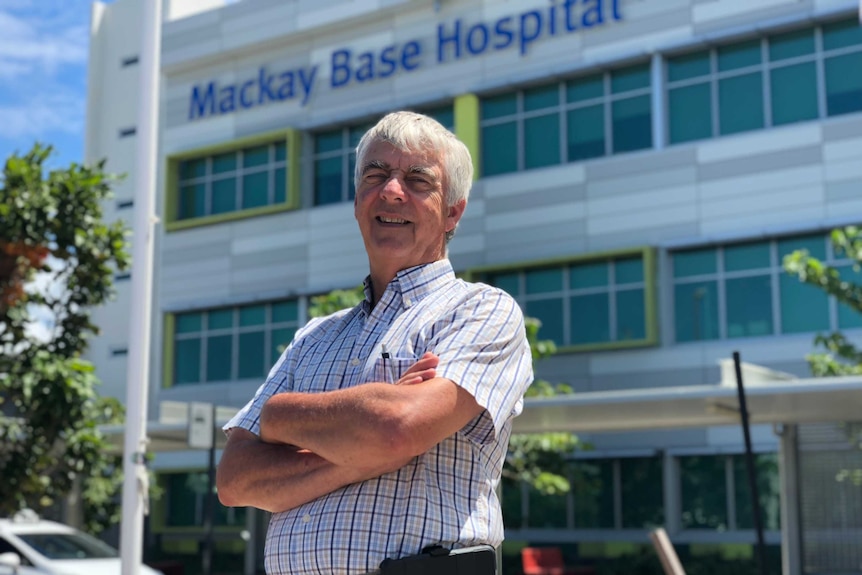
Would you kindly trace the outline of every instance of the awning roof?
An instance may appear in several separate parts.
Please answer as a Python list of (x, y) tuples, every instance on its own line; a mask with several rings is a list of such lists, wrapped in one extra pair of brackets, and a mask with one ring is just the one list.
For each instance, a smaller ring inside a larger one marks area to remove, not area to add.
[[(523, 413), (514, 420), (513, 431), (517, 433), (531, 433), (553, 431), (592, 432), (614, 432), (740, 424), (739, 405), (733, 362), (724, 359), (721, 363), (722, 378), (718, 384), (611, 391), (587, 392), (543, 398), (527, 398)], [(751, 364), (743, 364), (743, 376), (750, 424), (824, 422), (862, 419), (862, 376), (825, 378), (800, 378)], [(184, 451), (189, 449), (188, 404), (181, 402), (161, 402), (158, 421), (149, 421), (147, 428), (150, 452)], [(216, 407), (215, 434), (217, 449), (224, 446), (225, 437), (220, 429), (238, 410), (231, 407)], [(118, 451), (123, 447), (123, 426), (111, 426), (103, 428)]]
[[(525, 401), (525, 411), (515, 420), (514, 431), (521, 433), (554, 431), (590, 432), (629, 431), (740, 424), (740, 415), (737, 388), (725, 385), (698, 386), (583, 393), (545, 398), (531, 398)], [(780, 383), (754, 383), (745, 385), (747, 410), (750, 424), (823, 422), (862, 419), (862, 377), (792, 380)]]

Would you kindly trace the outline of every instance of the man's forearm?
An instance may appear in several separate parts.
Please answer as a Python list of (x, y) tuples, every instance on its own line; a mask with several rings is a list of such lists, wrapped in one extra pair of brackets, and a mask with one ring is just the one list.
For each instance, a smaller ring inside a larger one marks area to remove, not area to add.
[(417, 384), (404, 386), (381, 383), (370, 383), (336, 391), (315, 394), (287, 393), (274, 395), (268, 400), (261, 413), (261, 437), (268, 441), (289, 443), (304, 447), (339, 465), (352, 466), (362, 465), (381, 466), (421, 454), (460, 429), (480, 413), (481, 409), (470, 394), (449, 380), (434, 378)]
[(289, 445), (266, 443), (245, 430), (234, 430), (229, 439), (218, 468), (217, 479), (219, 499), (226, 506), (250, 506), (272, 512), (286, 511), (313, 500), (347, 485), (379, 475), (386, 471), (367, 468), (349, 468), (338, 466), (315, 454)]
[(309, 449), (338, 464), (349, 466), (379, 461), (371, 452), (396, 455), (398, 410), (396, 388), (388, 384), (370, 383), (348, 389), (316, 394), (286, 393), (273, 396), (264, 407), (261, 416), (261, 436), (265, 441), (289, 443)]

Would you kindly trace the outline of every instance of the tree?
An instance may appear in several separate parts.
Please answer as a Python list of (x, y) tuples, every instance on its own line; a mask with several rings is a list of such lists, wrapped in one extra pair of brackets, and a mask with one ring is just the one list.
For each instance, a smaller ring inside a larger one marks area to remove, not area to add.
[[(539, 434), (515, 434), (511, 436), (507, 455), (502, 472), (504, 481), (512, 485), (524, 481), (543, 494), (554, 495), (565, 493), (571, 488), (566, 468), (567, 457), (580, 445), (578, 438), (570, 433), (543, 433)], [(364, 297), (362, 285), (350, 290), (338, 290), (311, 298), (309, 317), (320, 317), (358, 304)], [(555, 354), (556, 347), (552, 340), (539, 340), (540, 321), (533, 318), (525, 318), (527, 337), (534, 361)], [(526, 396), (550, 396), (562, 393), (571, 393), (571, 387), (561, 384), (555, 385), (543, 380), (535, 380), (527, 391)]]
[(0, 493), (0, 515), (9, 515), (27, 506), (41, 512), (53, 506), (78, 485), (82, 492), (85, 526), (95, 532), (120, 517), (113, 497), (120, 484), (121, 457), (109, 453), (107, 440), (97, 426), (122, 422), (122, 406), (116, 399), (99, 397), (93, 366), (82, 359), (90, 338), (100, 330), (90, 322), (91, 310), (109, 300), (114, 273), (128, 268), (127, 233), (122, 223), (103, 223), (101, 203), (110, 197), (113, 178), (103, 171), (104, 161), (93, 167), (72, 164), (66, 169), (48, 170), (45, 164), (53, 149), (36, 144), (26, 155), (13, 154), (5, 163), (0, 181), (0, 468), (4, 486)]
[[(842, 279), (840, 272), (813, 257), (805, 250), (800, 250), (786, 256), (783, 263), (785, 270), (792, 275), (796, 275), (801, 281), (818, 287), (858, 313), (862, 313), (862, 286)], [(818, 334), (815, 339), (815, 345), (826, 349), (825, 351), (808, 355), (806, 359), (814, 376), (862, 375), (862, 353), (840, 331), (827, 335)], [(832, 230), (831, 237), (836, 256), (844, 255), (854, 262), (853, 269), (858, 272), (862, 263), (862, 231), (853, 225), (842, 229)]]
[[(802, 281), (818, 287), (857, 313), (862, 314), (862, 286), (841, 278), (840, 271), (810, 256), (806, 250), (798, 250), (785, 257), (783, 264), (787, 272), (798, 277)], [(810, 354), (806, 358), (814, 377), (862, 375), (862, 352), (845, 336), (838, 331), (827, 335), (819, 334), (815, 337), (815, 345), (825, 350)], [(831, 239), (836, 256), (845, 256), (853, 262), (853, 270), (858, 273), (862, 267), (862, 229), (855, 226), (849, 226), (842, 229), (832, 230)], [(845, 423), (844, 428), (849, 440), (862, 449), (862, 423)], [(857, 485), (862, 485), (862, 469), (849, 470), (845, 469), (840, 471), (837, 477), (838, 481), (849, 481)]]

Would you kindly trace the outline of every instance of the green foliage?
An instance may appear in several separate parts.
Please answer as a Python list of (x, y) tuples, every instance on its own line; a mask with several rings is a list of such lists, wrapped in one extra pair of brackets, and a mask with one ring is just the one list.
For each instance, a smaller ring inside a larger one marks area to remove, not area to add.
[[(566, 459), (576, 449), (582, 446), (577, 437), (569, 433), (546, 433), (542, 434), (516, 434), (511, 437), (503, 472), (503, 479), (513, 488), (515, 483), (523, 480), (543, 494), (554, 495), (568, 492), (571, 488), (566, 468)], [(365, 298), (362, 285), (350, 290), (336, 290), (327, 294), (313, 297), (309, 311), (310, 317), (320, 317), (357, 304)], [(557, 348), (552, 340), (539, 340), (540, 321), (533, 318), (525, 318), (526, 333), (534, 362), (554, 354)], [(526, 397), (545, 397), (561, 394), (572, 393), (572, 389), (566, 384), (552, 384), (543, 380), (535, 380), (526, 393)]]
[[(862, 286), (841, 279), (838, 270), (812, 257), (804, 249), (785, 256), (783, 264), (787, 272), (798, 277), (801, 281), (818, 287), (859, 313), (862, 313)], [(824, 352), (810, 354), (806, 357), (814, 376), (862, 375), (862, 353), (840, 332), (827, 335), (818, 334), (815, 339), (815, 345), (821, 348), (826, 348)], [(836, 255), (844, 255), (854, 262), (854, 268), (857, 272), (862, 262), (862, 233), (858, 227), (851, 226), (841, 229), (832, 230), (831, 238)]]
[(327, 294), (315, 296), (311, 298), (311, 303), (309, 307), (309, 316), (313, 318), (326, 316), (340, 310), (353, 307), (359, 303), (365, 298), (363, 286), (361, 285), (349, 290), (335, 290)]
[(24, 156), (13, 155), (6, 161), (0, 181), (0, 245), (3, 259), (0, 264), (0, 291), (6, 296), (0, 307), (0, 468), (4, 486), (0, 493), (0, 515), (10, 515), (24, 506), (40, 511), (54, 505), (77, 484), (83, 491), (86, 527), (95, 532), (119, 518), (113, 496), (120, 484), (120, 456), (111, 455), (99, 425), (122, 422), (122, 406), (116, 399), (99, 397), (93, 366), (81, 359), (91, 337), (99, 332), (90, 320), (90, 309), (104, 303), (113, 294), (112, 281), (114, 273), (128, 268), (127, 233), (121, 223), (103, 223), (101, 203), (110, 197), (113, 179), (103, 172), (104, 162), (92, 167), (77, 165), (48, 172), (45, 165), (52, 149), (37, 144)]
[[(857, 313), (862, 313), (862, 286), (841, 279), (839, 271), (812, 257), (804, 249), (785, 256), (783, 264), (787, 272), (798, 277), (802, 281), (818, 287), (848, 306)], [(810, 354), (805, 356), (814, 377), (858, 375), (862, 374), (862, 352), (840, 332), (827, 335), (819, 334), (815, 337), (815, 345), (821, 348), (826, 348), (824, 352)], [(858, 272), (862, 266), (862, 229), (856, 226), (849, 226), (842, 229), (832, 230), (831, 239), (836, 256), (845, 256), (853, 262), (853, 269)], [(841, 470), (835, 478), (839, 481), (849, 481), (856, 485), (862, 486), (862, 469)], [(857, 424), (845, 424), (848, 428), (848, 439), (854, 444), (862, 448), (862, 431)]]

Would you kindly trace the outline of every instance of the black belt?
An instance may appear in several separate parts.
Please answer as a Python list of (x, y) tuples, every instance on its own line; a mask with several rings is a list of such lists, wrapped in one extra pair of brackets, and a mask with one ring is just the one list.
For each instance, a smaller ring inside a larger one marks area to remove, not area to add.
[(496, 575), (496, 549), (490, 545), (481, 545), (473, 547), (451, 550), (438, 546), (427, 547), (420, 554), (397, 559), (387, 559), (382, 562), (379, 569), (371, 572), (366, 575)]

